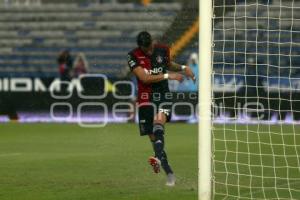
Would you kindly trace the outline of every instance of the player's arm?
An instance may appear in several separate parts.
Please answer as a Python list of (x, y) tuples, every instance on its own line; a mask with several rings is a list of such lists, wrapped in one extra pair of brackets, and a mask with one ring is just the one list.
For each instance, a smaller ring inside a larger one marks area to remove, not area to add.
[(172, 61), (169, 64), (169, 70), (172, 71), (178, 72), (180, 71), (184, 72), (187, 78), (191, 78), (194, 82), (196, 79), (196, 78), (192, 70), (189, 66), (183, 65), (181, 65)]
[(136, 76), (139, 80), (146, 84), (149, 84), (159, 82), (166, 79), (174, 80), (183, 81), (183, 76), (180, 74), (165, 74), (151, 75), (146, 73), (144, 69), (140, 66), (135, 56), (130, 53), (128, 55), (128, 65), (130, 68), (130, 69)]
[(189, 66), (181, 65), (171, 60), (170, 51), (171, 50), (167, 47), (166, 46), (167, 51), (168, 63), (168, 69), (169, 71), (180, 72), (180, 71), (184, 72), (185, 76), (189, 79), (190, 77), (195, 83), (196, 79), (196, 78), (193, 72)]
[(137, 67), (135, 67), (132, 72), (134, 73), (139, 80), (146, 84), (156, 83), (166, 79), (172, 80), (176, 80), (180, 82), (184, 81), (183, 80), (183, 76), (181, 74), (175, 73), (170, 73), (154, 75), (147, 74), (143, 68), (139, 66)]
[(179, 72), (183, 71), (182, 67), (183, 66), (179, 64), (172, 61), (170, 61), (169, 66), (169, 68), (168, 68), (170, 71)]

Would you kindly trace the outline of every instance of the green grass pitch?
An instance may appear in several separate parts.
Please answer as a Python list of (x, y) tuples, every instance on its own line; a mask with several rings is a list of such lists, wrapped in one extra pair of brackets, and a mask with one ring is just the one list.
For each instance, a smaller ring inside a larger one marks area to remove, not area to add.
[(166, 188), (165, 183), (165, 175), (162, 173), (158, 175), (154, 174), (147, 162), (148, 157), (152, 154), (152, 147), (147, 137), (139, 137), (137, 124), (111, 124), (104, 128), (92, 129), (80, 127), (74, 124), (22, 124), (11, 123), (0, 125), (0, 200), (7, 200), (170, 200), (197, 200), (197, 125), (171, 124), (167, 125), (166, 145), (170, 161), (178, 178), (178, 184), (173, 188)]
[[(167, 124), (166, 129), (166, 142), (169, 158), (178, 178), (177, 185), (173, 188), (165, 187), (165, 174), (154, 175), (147, 163), (148, 156), (152, 155), (151, 146), (147, 138), (138, 136), (138, 129), (136, 124), (111, 124), (104, 128), (93, 129), (81, 128), (74, 124), (23, 124), (9, 123), (0, 125), (0, 200), (7, 200), (164, 200), (197, 200), (197, 125), (179, 124)], [(216, 125), (213, 132), (214, 136), (214, 157), (215, 161), (214, 186), (214, 199), (300, 199), (300, 169), (299, 163), (300, 143), (300, 127), (288, 125), (223, 125)]]
[(239, 199), (243, 200), (250, 199), (291, 199), (300, 200), (300, 134), (300, 127), (296, 125), (223, 125), (218, 125), (214, 127), (214, 155), (215, 165), (214, 172), (215, 180), (214, 189), (215, 187), (214, 195), (215, 199)]

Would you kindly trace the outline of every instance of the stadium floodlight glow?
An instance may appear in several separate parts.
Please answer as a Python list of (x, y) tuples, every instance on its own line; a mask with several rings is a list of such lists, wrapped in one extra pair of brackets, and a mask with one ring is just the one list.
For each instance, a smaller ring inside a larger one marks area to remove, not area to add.
[(212, 26), (212, 0), (199, 0), (199, 24), (200, 22), (199, 31), (199, 70), (200, 74), (199, 81), (199, 102), (198, 143), (198, 196), (199, 200), (211, 200), (212, 178), (212, 152), (211, 121), (211, 112), (212, 100), (211, 96), (212, 88), (211, 78), (212, 74)]

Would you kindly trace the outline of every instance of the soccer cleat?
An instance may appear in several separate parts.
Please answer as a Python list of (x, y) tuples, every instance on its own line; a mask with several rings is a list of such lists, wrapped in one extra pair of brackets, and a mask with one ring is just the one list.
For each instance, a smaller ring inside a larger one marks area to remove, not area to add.
[(169, 173), (167, 176), (167, 179), (166, 186), (172, 187), (175, 186), (176, 178), (174, 174), (173, 173)]
[(151, 156), (148, 161), (151, 166), (152, 166), (153, 170), (155, 173), (159, 173), (160, 171), (160, 167), (161, 163), (160, 160), (155, 157)]

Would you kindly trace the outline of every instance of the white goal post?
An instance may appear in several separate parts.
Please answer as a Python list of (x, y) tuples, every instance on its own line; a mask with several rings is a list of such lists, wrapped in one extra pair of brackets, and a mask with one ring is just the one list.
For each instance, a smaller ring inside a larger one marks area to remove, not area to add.
[(254, 199), (258, 200), (271, 199), (300, 199), (300, 0), (199, 0), (199, 74), (199, 91), (198, 176), (198, 200), (223, 199)]
[(199, 60), (199, 74), (200, 72), (199, 81), (199, 119), (198, 152), (198, 167), (199, 171), (198, 176), (198, 195), (199, 199), (203, 200), (207, 200), (211, 199), (211, 192), (212, 186), (211, 182), (212, 176), (212, 163), (211, 159), (212, 154), (211, 150), (212, 146), (211, 144), (212, 140), (211, 133), (211, 103), (212, 87), (211, 89), (212, 63), (211, 58), (212, 52), (212, 0), (199, 0), (199, 31), (199, 53), (200, 51)]

